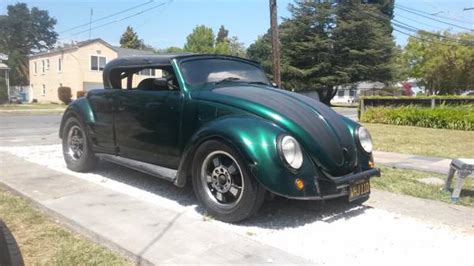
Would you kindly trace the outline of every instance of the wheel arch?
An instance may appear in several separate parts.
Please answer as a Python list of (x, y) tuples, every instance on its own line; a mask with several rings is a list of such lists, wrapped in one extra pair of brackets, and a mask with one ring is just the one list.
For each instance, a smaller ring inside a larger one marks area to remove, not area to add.
[(59, 138), (62, 138), (64, 127), (67, 121), (70, 117), (74, 117), (79, 120), (85, 125), (89, 124), (94, 122), (94, 117), (92, 109), (87, 99), (88, 98), (81, 98), (76, 100), (69, 104), (69, 105), (64, 112), (61, 121), (59, 131)]
[[(195, 153), (201, 144), (210, 140), (218, 140), (229, 146), (239, 154), (248, 167), (253, 176), (261, 183), (265, 183), (265, 177), (259, 176), (256, 170), (261, 163), (265, 164), (278, 157), (276, 146), (276, 137), (284, 131), (270, 122), (259, 118), (239, 116), (228, 116), (212, 121), (206, 124), (202, 127), (191, 137), (183, 151), (183, 153), (178, 170), (177, 177), (174, 184), (183, 188), (186, 184), (188, 179), (191, 175), (192, 166)], [(268, 156), (260, 156), (265, 153)]]

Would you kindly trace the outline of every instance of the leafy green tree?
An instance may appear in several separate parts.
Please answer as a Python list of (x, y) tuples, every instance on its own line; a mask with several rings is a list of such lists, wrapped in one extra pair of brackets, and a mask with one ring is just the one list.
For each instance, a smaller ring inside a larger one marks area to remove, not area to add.
[(408, 66), (410, 76), (420, 80), (420, 84), (425, 86), (426, 91), (430, 94), (455, 94), (474, 89), (474, 34), (470, 33), (461, 33), (453, 34), (449, 32), (425, 32), (421, 31), (414, 37), (410, 37), (403, 53), (404, 62)]
[(230, 54), (230, 47), (229, 42), (217, 42), (213, 52), (214, 53), (218, 54), (222, 54), (226, 55)]
[(47, 11), (34, 7), (30, 10), (25, 3), (19, 3), (7, 6), (7, 15), (0, 16), (0, 52), (9, 55), (7, 63), (11, 69), (10, 76), (10, 83), (13, 85), (29, 85), (29, 80), (28, 55), (34, 53), (52, 49), (57, 40), (58, 34), (53, 30), (56, 23), (56, 19), (50, 17)]
[[(369, 5), (362, 4), (360, 0), (342, 0), (333, 5), (330, 1), (312, 1), (298, 0), (288, 6), (291, 16), (280, 24), (280, 36), (282, 57), (281, 64), (283, 88), (294, 90), (310, 90), (317, 91), (322, 102), (329, 104), (337, 91), (337, 87), (356, 83), (362, 81), (376, 81), (389, 82), (393, 77), (392, 68), (394, 64), (392, 59), (394, 43), (391, 34), (390, 18), (393, 14), (393, 0), (369, 0)], [(271, 69), (271, 46), (269, 32), (248, 47), (247, 54), (250, 58), (260, 61), (266, 70)]]
[(122, 35), (120, 41), (120, 45), (122, 48), (137, 49), (143, 49), (145, 46), (143, 40), (139, 39), (138, 35), (133, 29), (131, 26), (127, 26), (126, 30), (125, 31)]
[(199, 25), (194, 28), (192, 33), (187, 36), (187, 41), (184, 47), (184, 51), (199, 53), (214, 53), (215, 37), (212, 28), (207, 27), (203, 25)]
[(173, 54), (180, 53), (184, 52), (184, 49), (179, 47), (169, 47), (158, 51), (158, 53), (166, 53)]
[(281, 26), (282, 62), (282, 75), (283, 85), (286, 89), (310, 91), (317, 91), (322, 102), (328, 103), (334, 95), (336, 91), (336, 86), (347, 82), (347, 77), (341, 73), (336, 71), (333, 49), (334, 45), (331, 36), (335, 22), (335, 18), (331, 4), (327, 2), (322, 3), (315, 1), (296, 1), (295, 4), (289, 5), (289, 11), (293, 14), (291, 18), (284, 21)]
[(230, 55), (242, 57), (246, 57), (246, 49), (244, 43), (240, 42), (237, 36), (234, 36), (230, 38), (229, 43), (229, 49)]
[(271, 50), (271, 44), (270, 35), (268, 32), (262, 36), (259, 36), (255, 42), (248, 47), (246, 53), (248, 58), (259, 62), (262, 66), (265, 71), (271, 79), (272, 75)]
[(221, 25), (218, 32), (216, 39), (216, 43), (225, 42), (229, 42), (228, 37), (229, 31), (222, 25)]
[(332, 38), (334, 42), (335, 65), (336, 71), (346, 78), (346, 82), (351, 84), (362, 81), (372, 81), (387, 82), (393, 79), (392, 64), (393, 49), (395, 45), (391, 33), (391, 27), (388, 27), (389, 20), (385, 20), (377, 5), (362, 5), (359, 1), (347, 0), (340, 0), (336, 11), (337, 25), (332, 33)]

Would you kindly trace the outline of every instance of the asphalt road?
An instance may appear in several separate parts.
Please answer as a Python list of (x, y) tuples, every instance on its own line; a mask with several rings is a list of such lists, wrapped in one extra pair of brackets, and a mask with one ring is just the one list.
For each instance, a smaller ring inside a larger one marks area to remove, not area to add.
[(44, 114), (42, 115), (4, 115), (0, 116), (0, 146), (14, 146), (37, 145), (46, 145), (59, 143), (60, 140), (58, 136), (58, 132), (61, 118), (61, 114)]

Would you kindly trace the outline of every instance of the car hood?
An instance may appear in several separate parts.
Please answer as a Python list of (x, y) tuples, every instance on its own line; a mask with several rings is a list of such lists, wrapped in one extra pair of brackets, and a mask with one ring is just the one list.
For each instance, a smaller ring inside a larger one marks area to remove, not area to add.
[(354, 124), (348, 122), (340, 115), (322, 103), (311, 98), (295, 93), (267, 86), (251, 85), (232, 85), (200, 90), (193, 98), (220, 103), (236, 107), (252, 113), (271, 121), (287, 131), (300, 142), (304, 150), (310, 155), (314, 162), (328, 174), (335, 176), (341, 176), (354, 171), (357, 160), (357, 151), (352, 130)]

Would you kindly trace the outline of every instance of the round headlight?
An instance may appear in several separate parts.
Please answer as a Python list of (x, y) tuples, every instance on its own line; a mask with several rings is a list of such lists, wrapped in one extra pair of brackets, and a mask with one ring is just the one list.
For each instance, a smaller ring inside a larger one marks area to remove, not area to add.
[(298, 142), (292, 137), (287, 135), (281, 138), (279, 144), (280, 152), (282, 153), (282, 157), (291, 168), (298, 169), (302, 166), (303, 160), (303, 156), (301, 148)]
[(363, 148), (365, 152), (370, 153), (373, 151), (373, 144), (371, 136), (369, 131), (364, 127), (359, 127), (358, 130), (358, 137), (360, 144), (361, 147)]

